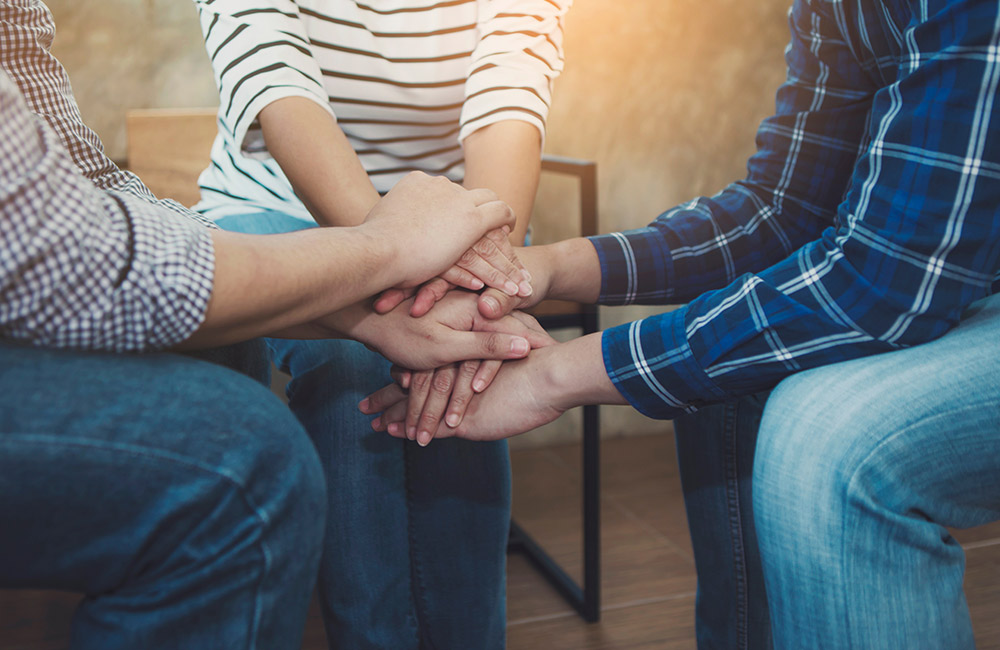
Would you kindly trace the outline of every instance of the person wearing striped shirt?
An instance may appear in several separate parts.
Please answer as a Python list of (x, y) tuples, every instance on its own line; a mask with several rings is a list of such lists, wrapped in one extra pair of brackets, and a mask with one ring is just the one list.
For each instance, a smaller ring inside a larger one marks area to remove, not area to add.
[[(441, 413), (420, 424), (418, 436), (498, 439), (529, 430), (582, 403), (627, 403), (653, 418), (676, 418), (678, 454), (699, 580), (696, 613), (699, 648), (973, 648), (974, 637), (963, 589), (964, 552), (948, 530), (1000, 519), (1000, 114), (1000, 3), (969, 0), (796, 0), (791, 9), (787, 81), (778, 89), (776, 113), (761, 124), (747, 176), (714, 196), (699, 198), (664, 212), (646, 228), (530, 249), (521, 254), (536, 289), (523, 305), (551, 297), (612, 304), (687, 303), (679, 309), (540, 350), (525, 361), (505, 363), (491, 386), (463, 409), (444, 411), (453, 426), (437, 426)], [(407, 395), (390, 385), (363, 403), (370, 413), (389, 407), (378, 424), (401, 437)], [(518, 300), (490, 291), (481, 298), (481, 311), (496, 316)]]
[[(490, 188), (512, 207), (517, 218), (508, 240), (523, 243), (537, 185), (543, 136), (555, 78), (563, 68), (562, 24), (571, 0), (195, 0), (220, 95), (219, 130), (208, 167), (200, 177), (201, 202), (195, 207), (223, 228), (253, 233), (299, 230), (319, 226), (344, 227), (358, 223), (379, 198), (412, 170), (445, 176), (470, 188)], [(510, 514), (507, 443), (479, 446), (461, 442), (424, 450), (380, 436), (357, 410), (359, 400), (389, 379), (387, 361), (360, 345), (346, 342), (296, 342), (268, 339), (274, 363), (291, 374), (288, 402), (320, 448), (329, 484), (327, 546), (320, 572), (320, 593), (330, 647), (424, 648), (502, 648), (505, 634), (505, 548)], [(448, 270), (398, 308), (420, 316), (453, 285), (478, 290), (484, 284), (467, 273), (478, 264), (474, 258)], [(532, 289), (526, 280), (504, 286), (508, 294), (527, 295)], [(460, 371), (484, 374), (497, 368), (469, 362)], [(394, 304), (414, 293), (393, 292)]]

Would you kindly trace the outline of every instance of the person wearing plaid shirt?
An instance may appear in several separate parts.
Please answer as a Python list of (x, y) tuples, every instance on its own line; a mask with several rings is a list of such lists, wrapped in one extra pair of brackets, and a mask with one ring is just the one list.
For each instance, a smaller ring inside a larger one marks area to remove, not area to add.
[[(699, 577), (696, 630), (701, 648), (972, 648), (973, 635), (962, 587), (964, 554), (945, 526), (968, 527), (1000, 518), (1000, 299), (995, 294), (1000, 272), (1000, 3), (969, 0), (796, 0), (790, 11), (791, 42), (786, 52), (787, 80), (777, 92), (776, 113), (761, 124), (746, 177), (713, 196), (699, 198), (665, 212), (646, 228), (526, 250), (522, 256), (536, 289), (525, 305), (549, 297), (613, 304), (687, 303), (678, 309), (535, 352), (526, 360), (506, 363), (490, 387), (467, 404), (414, 408), (393, 385), (370, 397), (365, 410), (389, 409), (377, 423), (398, 437), (406, 424), (418, 423), (418, 437), (500, 438), (529, 430), (582, 403), (627, 403), (653, 418), (676, 418), (679, 456)], [(487, 291), (479, 308), (492, 316), (510, 307), (511, 299)], [(442, 412), (448, 427), (419, 419)]]
[[(448, 181), (415, 174), (404, 179), (355, 227), (263, 237), (223, 232), (175, 202), (157, 200), (134, 175), (120, 170), (105, 156), (99, 138), (82, 122), (64, 69), (48, 50), (55, 32), (51, 14), (39, 0), (0, 0), (0, 588), (58, 589), (86, 594), (73, 617), (73, 648), (300, 648), (306, 610), (323, 548), (326, 492), (316, 447), (293, 415), (265, 386), (268, 372), (261, 335), (355, 338), (400, 363), (429, 367), (466, 359), (517, 357), (548, 338), (512, 319), (490, 332), (467, 332), (476, 315), (476, 297), (449, 301), (450, 314), (412, 319), (405, 305), (384, 317), (373, 313), (368, 298), (391, 287), (414, 286), (440, 274), (489, 234), (502, 241), (513, 214), (487, 190), (467, 191)], [(524, 279), (499, 249), (477, 259), (509, 270), (503, 280)], [(371, 548), (335, 550), (371, 558)], [(467, 471), (483, 482), (486, 473), (471, 464)], [(391, 482), (386, 493), (404, 492)]]

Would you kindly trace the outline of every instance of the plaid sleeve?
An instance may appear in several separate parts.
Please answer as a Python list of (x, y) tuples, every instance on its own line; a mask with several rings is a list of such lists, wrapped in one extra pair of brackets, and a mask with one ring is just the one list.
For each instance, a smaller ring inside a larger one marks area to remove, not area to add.
[(210, 231), (195, 221), (129, 194), (101, 191), (79, 172), (57, 134), (30, 111), (14, 83), (0, 71), (0, 303), (0, 337), (44, 346), (125, 351), (166, 348), (187, 339), (203, 321), (212, 289), (214, 258)]
[(39, 0), (0, 0), (0, 61), (4, 70), (17, 85), (32, 112), (42, 118), (58, 136), (80, 172), (101, 189), (121, 191), (151, 203), (155, 202), (174, 212), (213, 228), (214, 224), (171, 199), (159, 200), (133, 173), (121, 170), (106, 155), (99, 137), (83, 122), (65, 69), (50, 51), (55, 35), (55, 26), (50, 10)]
[[(643, 413), (665, 419), (705, 404), (765, 389), (799, 370), (925, 342), (943, 334), (957, 322), (966, 306), (989, 293), (1000, 265), (1000, 221), (994, 217), (1000, 201), (1000, 108), (995, 101), (1000, 80), (1000, 19), (997, 5), (962, 0), (936, 13), (917, 11), (899, 32), (900, 60), (890, 79), (858, 108), (835, 110), (847, 123), (824, 126), (824, 108), (849, 101), (844, 89), (827, 92), (825, 81), (874, 74), (856, 65), (847, 41), (838, 36), (833, 17), (822, 17), (798, 1), (792, 13), (793, 41), (788, 53), (789, 81), (779, 94), (779, 114), (761, 126), (760, 143), (788, 142), (783, 155), (764, 146), (751, 163), (750, 180), (779, 179), (784, 189), (763, 203), (757, 181), (731, 188), (715, 199), (700, 200), (661, 216), (649, 229), (595, 240), (606, 276), (602, 296), (611, 300), (692, 299), (683, 309), (609, 330), (604, 335), (605, 364), (614, 384)], [(863, 128), (864, 138), (837, 137), (838, 132)], [(789, 209), (804, 223), (790, 233)], [(852, 152), (860, 138), (864, 146), (856, 161)], [(873, 14), (859, 24), (879, 24)], [(647, 271), (662, 273), (660, 278), (645, 278)], [(661, 254), (666, 261), (648, 262)]]

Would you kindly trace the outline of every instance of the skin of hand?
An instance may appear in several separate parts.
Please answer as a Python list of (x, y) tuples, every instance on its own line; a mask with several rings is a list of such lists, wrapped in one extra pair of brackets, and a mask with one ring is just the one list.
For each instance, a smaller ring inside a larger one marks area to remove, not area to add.
[(213, 231), (215, 257), (213, 289), (204, 321), (197, 331), (178, 348), (210, 347), (280, 332), (289, 337), (314, 336), (324, 328), (308, 324), (393, 286), (417, 286), (446, 269), (489, 231), (512, 225), (513, 213), (488, 190), (467, 190), (445, 179), (415, 172), (408, 175), (372, 209), (364, 223), (356, 227), (311, 229), (292, 233), (265, 236)]
[[(570, 408), (587, 404), (626, 404), (625, 400), (613, 385), (604, 368), (601, 346), (601, 334), (597, 333), (570, 341), (538, 349), (525, 359), (505, 362), (489, 388), (473, 397), (464, 419), (456, 429), (441, 424), (432, 436), (440, 438), (454, 436), (472, 440), (496, 440), (520, 434), (550, 422)], [(371, 424), (376, 430), (387, 431), (395, 437), (406, 437), (404, 422), (407, 393), (394, 383), (362, 401), (362, 411), (371, 414), (382, 412)]]
[[(502, 365), (502, 361), (490, 360), (477, 361), (473, 360), (441, 367), (434, 370), (413, 372), (407, 377), (405, 386), (408, 390), (405, 423), (406, 438), (417, 441), (423, 446), (428, 444), (442, 420), (452, 429), (459, 425), (474, 394), (485, 390), (493, 380)], [(530, 315), (515, 311), (504, 319), (515, 319), (539, 334), (532, 342), (532, 349), (557, 344)], [(398, 382), (405, 377), (394, 375)], [(486, 325), (492, 325), (495, 321), (488, 321)]]
[[(361, 224), (379, 201), (379, 196), (360, 160), (331, 113), (314, 101), (303, 97), (286, 97), (264, 106), (259, 115), (263, 136), (269, 152), (279, 164), (300, 199), (320, 225), (330, 226), (353, 226)], [(501, 230), (492, 231), (466, 250), (456, 264), (448, 268), (440, 277), (454, 285), (475, 290), (488, 286), (513, 295), (530, 293), (530, 284), (520, 271), (520, 265), (508, 245), (504, 251), (497, 251), (497, 241), (505, 242), (511, 228), (518, 229), (515, 221)], [(409, 296), (399, 292), (397, 304)]]
[(527, 325), (513, 316), (494, 321), (485, 320), (478, 312), (475, 294), (456, 290), (432, 314), (418, 319), (408, 315), (409, 304), (405, 302), (387, 314), (377, 314), (365, 303), (359, 303), (324, 320), (321, 326), (326, 336), (338, 335), (360, 341), (398, 365), (419, 370), (427, 370), (470, 359), (515, 359), (527, 355), (531, 348), (549, 344), (550, 339), (544, 332)]
[[(520, 247), (523, 243), (532, 211), (539, 180), (541, 160), (541, 134), (533, 124), (519, 120), (504, 120), (476, 130), (463, 141), (466, 172), (463, 184), (466, 188), (487, 188), (493, 191), (512, 208), (516, 216), (516, 222), (503, 249), (505, 257), (515, 268), (524, 269), (511, 246)], [(426, 313), (449, 291), (457, 286), (473, 290), (481, 288), (466, 281), (468, 265), (464, 259), (441, 276), (432, 280), (420, 288), (410, 315), (420, 316)], [(489, 281), (485, 284), (511, 297), (526, 298), (532, 294), (531, 276), (526, 272), (516, 284), (503, 287)], [(376, 303), (376, 309), (381, 312), (390, 310), (403, 300), (412, 296), (412, 291), (388, 291)], [(508, 270), (509, 278), (515, 276)]]

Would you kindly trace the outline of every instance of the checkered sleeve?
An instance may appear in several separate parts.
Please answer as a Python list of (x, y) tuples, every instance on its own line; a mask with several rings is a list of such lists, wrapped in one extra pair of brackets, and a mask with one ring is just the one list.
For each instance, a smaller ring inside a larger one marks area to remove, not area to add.
[(123, 191), (102, 191), (80, 173), (56, 132), (31, 112), (17, 87), (6, 74), (0, 72), (0, 301), (0, 337), (44, 346), (121, 351), (134, 351), (165, 348), (187, 339), (203, 321), (212, 289), (214, 258), (210, 231), (195, 221)]
[(116, 190), (162, 206), (171, 211), (214, 228), (210, 221), (170, 199), (158, 200), (135, 174), (120, 169), (105, 153), (99, 136), (83, 122), (65, 69), (50, 51), (55, 34), (55, 26), (50, 10), (39, 0), (0, 0), (0, 60), (3, 68), (18, 86), (32, 112), (45, 120), (58, 136), (80, 172), (101, 189)]
[[(970, 303), (990, 293), (1000, 265), (1000, 222), (994, 217), (1000, 201), (1000, 105), (995, 103), (1000, 77), (1000, 6), (963, 0), (935, 14), (913, 7), (914, 15), (899, 35), (900, 63), (894, 74), (868, 98), (850, 95), (847, 88), (866, 88), (875, 75), (858, 64), (834, 17), (800, 0), (791, 11), (793, 38), (788, 53), (789, 79), (778, 96), (778, 115), (764, 123), (759, 134), (760, 151), (751, 162), (749, 179), (712, 199), (702, 199), (664, 214), (648, 229), (595, 239), (605, 276), (601, 297), (608, 302), (691, 299), (684, 308), (606, 331), (603, 340), (606, 369), (617, 387), (641, 412), (666, 419), (706, 404), (769, 388), (799, 370), (930, 341), (952, 327)], [(858, 2), (859, 12), (880, 10)], [(854, 80), (842, 88), (836, 80)]]

